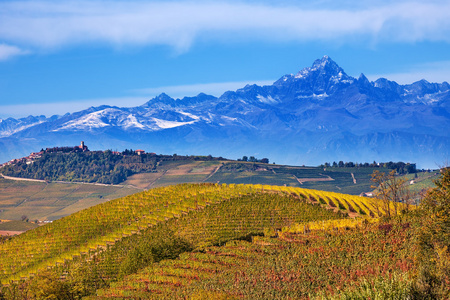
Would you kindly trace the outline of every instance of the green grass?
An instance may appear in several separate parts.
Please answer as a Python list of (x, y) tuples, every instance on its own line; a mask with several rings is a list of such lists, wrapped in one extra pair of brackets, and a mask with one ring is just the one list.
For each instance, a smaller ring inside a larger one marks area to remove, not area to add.
[(1, 222), (0, 223), (0, 231), (25, 231), (39, 227), (37, 226), (39, 225), (30, 222), (26, 222), (15, 220), (11, 220), (13, 221)]
[(410, 180), (414, 180), (414, 184), (410, 185), (409, 187), (410, 191), (415, 192), (417, 192), (416, 193), (434, 186), (434, 181), (438, 179), (440, 175), (439, 172), (422, 172), (417, 174), (417, 178), (412, 174), (410, 174), (406, 177)]

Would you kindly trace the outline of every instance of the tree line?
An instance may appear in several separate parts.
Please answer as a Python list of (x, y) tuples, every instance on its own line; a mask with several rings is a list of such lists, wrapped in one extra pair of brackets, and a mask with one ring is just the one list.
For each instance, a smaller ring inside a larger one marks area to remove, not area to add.
[(269, 163), (269, 159), (267, 158), (258, 159), (254, 156), (249, 156), (251, 157), (245, 156), (241, 157), (243, 158), (237, 159), (237, 161), (251, 162), (264, 163), (268, 164)]
[(338, 163), (335, 161), (332, 163), (327, 162), (319, 166), (327, 168), (329, 167), (340, 168), (351, 168), (355, 167), (364, 168), (378, 168), (380, 167), (389, 169), (394, 170), (399, 174), (416, 173), (417, 171), (415, 163), (394, 162), (390, 161), (391, 162), (378, 163), (375, 161), (372, 163), (364, 162), (366, 163), (359, 163), (339, 161)]

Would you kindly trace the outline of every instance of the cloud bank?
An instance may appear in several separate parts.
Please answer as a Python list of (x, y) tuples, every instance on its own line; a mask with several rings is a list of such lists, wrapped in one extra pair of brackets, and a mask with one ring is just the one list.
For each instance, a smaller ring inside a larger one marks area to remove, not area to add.
[(444, 1), (414, 2), (410, 1), (387, 3), (378, 1), (377, 5), (367, 6), (360, 4), (351, 9), (349, 5), (342, 8), (323, 8), (328, 5), (313, 5), (302, 7), (294, 2), (280, 4), (228, 1), (211, 2), (177, 1), (96, 1), (22, 1), (4, 2), (0, 4), (0, 40), (10, 44), (43, 49), (51, 49), (73, 45), (96, 43), (122, 47), (128, 45), (167, 45), (173, 47), (178, 51), (185, 51), (198, 39), (217, 40), (226, 42), (235, 40), (296, 41), (358, 39), (364, 38), (372, 42), (400, 42), (439, 41), (450, 42), (450, 2)]
[(23, 50), (15, 46), (13, 46), (5, 44), (0, 44), (0, 61), (8, 60), (9, 59), (16, 56), (28, 54), (29, 52), (25, 50)]

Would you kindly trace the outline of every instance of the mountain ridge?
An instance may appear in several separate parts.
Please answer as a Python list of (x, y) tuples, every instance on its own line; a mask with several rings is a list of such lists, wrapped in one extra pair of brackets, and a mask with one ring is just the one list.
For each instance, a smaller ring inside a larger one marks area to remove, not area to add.
[(81, 140), (85, 140), (96, 149), (124, 149), (130, 147), (146, 148), (151, 151), (165, 153), (178, 152), (233, 157), (240, 157), (243, 153), (269, 157), (277, 162), (297, 165), (308, 164), (319, 164), (325, 161), (342, 160), (356, 161), (391, 160), (414, 161), (421, 165), (444, 164), (450, 155), (450, 86), (447, 82), (431, 84), (424, 79), (405, 86), (381, 77), (371, 83), (363, 73), (357, 78), (347, 75), (343, 69), (327, 55), (295, 74), (286, 74), (269, 86), (248, 85), (235, 91), (228, 91), (217, 97), (201, 93), (197, 96), (175, 99), (163, 93), (140, 106), (128, 108), (105, 105), (62, 116), (44, 117), (30, 117), (17, 120), (9, 118), (0, 122), (0, 144), (6, 151), (0, 155), (0, 160), (10, 160), (12, 153), (25, 154), (39, 147), (50, 147), (57, 143), (76, 144)]

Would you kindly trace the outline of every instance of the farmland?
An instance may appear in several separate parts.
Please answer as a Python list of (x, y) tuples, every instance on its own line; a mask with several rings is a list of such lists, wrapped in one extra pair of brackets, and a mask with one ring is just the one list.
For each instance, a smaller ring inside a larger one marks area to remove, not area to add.
[(100, 185), (87, 184), (61, 183), (51, 183), (20, 181), (7, 180), (0, 177), (0, 219), (20, 220), (22, 216), (27, 216), (30, 221), (39, 220), (54, 220), (94, 205), (140, 191), (141, 190), (131, 187), (123, 187)]
[(262, 184), (308, 188), (358, 195), (363, 192), (371, 191), (372, 182), (370, 181), (371, 175), (374, 170), (378, 170), (388, 172), (389, 170), (385, 168), (331, 168), (287, 166), (268, 164), (233, 161), (198, 161), (194, 162), (186, 161), (180, 161), (172, 162), (168, 161), (157, 166), (157, 172), (153, 173), (142, 173), (130, 176), (123, 184), (129, 184), (144, 189), (182, 183), (204, 182), (234, 184)]
[[(390, 170), (381, 167), (375, 168), (341, 168), (299, 167), (238, 161), (218, 160), (204, 160), (200, 157), (178, 157), (159, 161), (152, 172), (146, 172), (130, 175), (127, 180), (118, 185), (79, 184), (75, 182), (43, 182), (11, 181), (0, 178), (0, 219), (18, 220), (25, 215), (32, 221), (36, 220), (43, 221), (47, 220), (51, 221), (103, 202), (148, 189), (184, 183), (199, 183), (203, 182), (233, 184), (262, 184), (304, 188), (322, 190), (357, 195), (363, 192), (368, 192), (372, 190), (371, 186), (370, 175), (375, 169), (386, 173)], [(432, 173), (418, 173), (418, 179), (411, 175), (409, 179), (415, 179), (414, 192), (418, 192), (433, 185), (432, 180), (438, 177)]]

